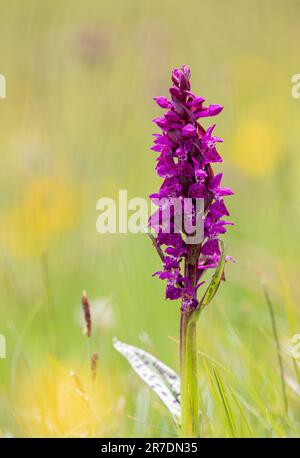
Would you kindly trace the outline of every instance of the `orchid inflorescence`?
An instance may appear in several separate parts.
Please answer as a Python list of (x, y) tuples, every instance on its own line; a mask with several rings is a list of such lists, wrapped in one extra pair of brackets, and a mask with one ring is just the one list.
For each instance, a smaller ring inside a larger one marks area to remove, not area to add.
[[(223, 142), (221, 138), (213, 135), (215, 124), (205, 130), (198, 120), (202, 118), (212, 117), (217, 115), (224, 109), (219, 105), (204, 106), (205, 99), (197, 96), (191, 92), (190, 78), (191, 74), (189, 67), (183, 65), (180, 69), (174, 69), (172, 73), (172, 85), (169, 91), (171, 99), (164, 97), (154, 97), (155, 102), (166, 111), (164, 115), (153, 120), (155, 124), (161, 128), (162, 134), (155, 134), (154, 144), (151, 149), (159, 153), (156, 168), (158, 175), (164, 179), (158, 193), (149, 195), (154, 203), (159, 206), (158, 211), (162, 210), (160, 200), (165, 201), (166, 198), (191, 198), (193, 203), (196, 199), (203, 199), (204, 203), (203, 223), (204, 227), (203, 240), (197, 245), (185, 243), (184, 233), (177, 233), (173, 230), (168, 233), (162, 230), (162, 226), (149, 222), (150, 227), (156, 232), (156, 246), (164, 253), (162, 270), (154, 274), (167, 281), (166, 290), (166, 298), (172, 300), (182, 298), (182, 310), (192, 310), (198, 308), (197, 289), (203, 284), (202, 277), (207, 269), (215, 269), (218, 265), (221, 256), (219, 240), (220, 234), (226, 233), (226, 226), (232, 224), (222, 218), (230, 215), (222, 197), (234, 194), (230, 188), (221, 187), (222, 173), (214, 174), (211, 164), (223, 161), (216, 148), (216, 143)], [(182, 260), (185, 260), (185, 269), (182, 268)]]

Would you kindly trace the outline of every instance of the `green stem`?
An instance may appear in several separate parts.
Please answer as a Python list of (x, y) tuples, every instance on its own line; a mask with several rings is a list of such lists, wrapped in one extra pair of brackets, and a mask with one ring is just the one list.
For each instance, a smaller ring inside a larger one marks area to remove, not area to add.
[(199, 412), (198, 389), (197, 364), (196, 331), (196, 321), (193, 316), (193, 312), (181, 312), (180, 337), (180, 358), (181, 380), (181, 436), (186, 438), (199, 436), (198, 429), (198, 418)]

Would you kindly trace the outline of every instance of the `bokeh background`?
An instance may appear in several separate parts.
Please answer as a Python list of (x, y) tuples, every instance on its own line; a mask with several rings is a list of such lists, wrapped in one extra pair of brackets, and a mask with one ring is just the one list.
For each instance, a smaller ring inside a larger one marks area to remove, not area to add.
[[(0, 359), (0, 436), (78, 436), (175, 436), (176, 432), (171, 420), (155, 394), (151, 394), (111, 345), (112, 337), (140, 346), (178, 370), (179, 303), (164, 301), (164, 284), (151, 276), (161, 264), (146, 235), (101, 235), (96, 232), (96, 201), (103, 196), (117, 198), (119, 189), (128, 189), (128, 197), (146, 197), (161, 184), (155, 173), (155, 154), (149, 150), (155, 128), (151, 121), (159, 112), (152, 99), (153, 95), (167, 95), (171, 69), (184, 63), (192, 68), (192, 88), (210, 103), (221, 103), (226, 108), (217, 120), (217, 134), (225, 139), (220, 149), (223, 159), (224, 182), (236, 192), (227, 202), (235, 225), (223, 239), (236, 262), (227, 266), (227, 280), (199, 322), (199, 372), (203, 436), (251, 436), (262, 437), (300, 436), (299, 374), (289, 352), (292, 335), (300, 332), (299, 310), (300, 160), (299, 112), (300, 100), (291, 98), (291, 77), (299, 71), (300, 1), (260, 0), (188, 0), (184, 2), (165, 0), (71, 0), (13, 0), (1, 3), (0, 30), (0, 71), (7, 80), (7, 99), (0, 99), (0, 331), (7, 339), (7, 359)], [(281, 348), (288, 405), (286, 410), (270, 316), (260, 283), (266, 283), (273, 305)], [(80, 300), (84, 288), (93, 306), (93, 335), (90, 341), (83, 335)], [(92, 352), (99, 353), (97, 380), (92, 380), (89, 365)]]

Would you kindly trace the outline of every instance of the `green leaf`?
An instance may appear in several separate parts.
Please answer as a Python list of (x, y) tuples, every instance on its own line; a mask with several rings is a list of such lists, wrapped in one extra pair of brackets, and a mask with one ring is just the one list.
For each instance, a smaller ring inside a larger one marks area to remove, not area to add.
[(159, 397), (171, 413), (176, 424), (180, 423), (181, 412), (180, 401), (180, 380), (177, 374), (170, 368), (157, 359), (152, 355), (136, 347), (119, 341), (115, 338), (113, 341), (113, 347), (125, 357), (133, 369), (140, 377)]
[(227, 396), (224, 384), (220, 375), (216, 368), (214, 366), (212, 367), (218, 391), (224, 410), (225, 414), (231, 434), (234, 437), (238, 436), (237, 435), (237, 430), (233, 413), (231, 407), (230, 403)]
[(221, 249), (221, 254), (220, 258), (219, 263), (213, 275), (210, 283), (200, 302), (199, 307), (201, 309), (208, 305), (211, 301), (215, 295), (219, 287), (222, 277), (224, 269), (225, 264), (226, 254), (224, 245), (222, 241), (220, 241)]

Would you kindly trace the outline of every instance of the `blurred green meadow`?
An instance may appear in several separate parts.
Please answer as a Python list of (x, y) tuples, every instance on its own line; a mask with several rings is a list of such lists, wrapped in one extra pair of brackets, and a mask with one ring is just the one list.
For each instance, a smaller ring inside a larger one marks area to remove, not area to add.
[[(133, 373), (125, 360), (111, 347), (113, 336), (151, 352), (178, 371), (179, 303), (164, 301), (164, 284), (151, 276), (161, 265), (147, 236), (140, 234), (101, 235), (96, 232), (96, 202), (101, 196), (117, 198), (119, 189), (128, 189), (128, 197), (146, 197), (161, 184), (155, 173), (155, 154), (149, 150), (155, 128), (151, 121), (159, 112), (151, 97), (167, 94), (171, 69), (184, 63), (192, 68), (192, 89), (212, 103), (219, 103), (226, 108), (217, 120), (216, 133), (225, 139), (220, 148), (223, 159), (224, 182), (236, 193), (227, 203), (235, 224), (223, 239), (236, 264), (227, 264), (226, 279), (212, 304), (203, 313), (199, 322), (199, 369), (201, 412), (201, 437), (300, 437), (300, 370), (290, 354), (291, 337), (300, 332), (300, 241), (300, 144), (299, 127), (300, 101), (291, 97), (291, 77), (299, 72), (300, 6), (298, 0), (226, 0), (199, 1), (77, 0), (13, 0), (1, 3), (0, 26), (0, 73), (6, 76), (8, 98), (0, 100), (0, 299), (0, 333), (6, 337), (7, 357), (0, 360), (0, 436), (35, 437), (58, 436), (173, 437), (177, 433), (164, 406)], [(270, 316), (261, 283), (266, 283), (274, 309), (283, 362), (287, 405), (286, 409)], [(86, 290), (93, 307), (93, 335), (89, 342), (82, 332), (81, 291)], [(96, 380), (90, 373), (90, 357), (96, 351), (99, 357)]]

